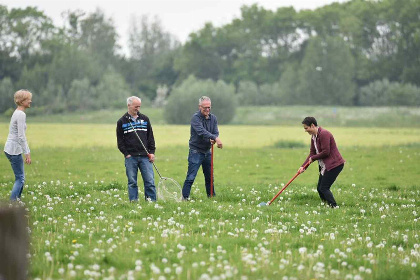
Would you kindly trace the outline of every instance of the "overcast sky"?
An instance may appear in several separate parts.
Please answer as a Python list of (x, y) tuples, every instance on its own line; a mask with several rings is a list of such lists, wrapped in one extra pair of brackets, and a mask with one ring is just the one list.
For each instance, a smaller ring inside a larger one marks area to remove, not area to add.
[(9, 8), (18, 7), (36, 6), (52, 19), (56, 25), (62, 26), (62, 17), (61, 15), (63, 11), (80, 9), (87, 12), (93, 12), (98, 7), (102, 9), (107, 17), (111, 17), (114, 21), (118, 33), (120, 37), (119, 44), (123, 46), (127, 44), (128, 32), (130, 20), (133, 16), (140, 16), (145, 14), (159, 17), (165, 30), (174, 35), (183, 43), (187, 40), (189, 34), (202, 28), (206, 22), (211, 22), (216, 26), (220, 26), (229, 22), (240, 15), (240, 6), (247, 5), (257, 4), (267, 9), (275, 10), (280, 7), (284, 7), (293, 6), (296, 10), (307, 9), (314, 9), (335, 2), (347, 2), (343, 0), (231, 0), (154, 0), (150, 1), (138, 0), (99, 0), (0, 0), (0, 4), (5, 5)]

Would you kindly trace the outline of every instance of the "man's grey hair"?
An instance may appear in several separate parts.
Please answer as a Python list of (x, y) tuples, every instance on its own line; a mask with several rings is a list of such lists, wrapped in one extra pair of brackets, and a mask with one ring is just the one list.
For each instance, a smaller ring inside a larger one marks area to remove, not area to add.
[(211, 103), (211, 99), (210, 98), (206, 96), (203, 96), (199, 98), (199, 104), (197, 105), (201, 105), (203, 101), (210, 101)]
[(127, 105), (131, 105), (135, 99), (139, 100), (141, 103), (141, 99), (139, 97), (135, 96), (130, 96), (132, 97), (128, 97), (127, 100)]

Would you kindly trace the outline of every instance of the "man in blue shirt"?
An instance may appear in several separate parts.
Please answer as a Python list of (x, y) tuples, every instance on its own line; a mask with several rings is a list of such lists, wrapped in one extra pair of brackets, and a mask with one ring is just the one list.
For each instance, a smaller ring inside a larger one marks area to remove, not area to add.
[[(219, 137), (218, 125), (216, 116), (210, 113), (211, 109), (211, 102), (210, 98), (206, 96), (202, 96), (199, 100), (199, 110), (192, 116), (191, 123), (191, 134), (189, 142), (188, 170), (185, 182), (184, 183), (182, 192), (184, 200), (189, 200), (191, 188), (197, 174), (199, 168), (202, 166), (205, 179), (206, 193), (209, 198), (211, 195), (211, 145), (217, 144), (218, 149), (224, 147)], [(214, 188), (213, 189), (213, 195), (215, 195)]]

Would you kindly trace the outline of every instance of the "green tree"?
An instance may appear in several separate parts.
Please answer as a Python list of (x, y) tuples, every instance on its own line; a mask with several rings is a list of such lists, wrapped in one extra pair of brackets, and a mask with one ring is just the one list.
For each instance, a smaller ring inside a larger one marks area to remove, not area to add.
[(31, 69), (29, 69), (25, 66), (18, 82), (16, 82), (17, 88), (22, 88), (29, 89), (35, 94), (36, 92), (36, 94), (40, 93), (44, 89), (48, 82), (48, 65), (41, 65), (37, 64)]
[(279, 78), (283, 70), (282, 64), (290, 58), (291, 54), (299, 50), (299, 37), (297, 33), (296, 13), (293, 8), (280, 9), (275, 12), (267, 10), (256, 5), (241, 7), (241, 17), (231, 23), (219, 28), (214, 27), (211, 23), (207, 23), (202, 29), (197, 32), (190, 34), (190, 39), (184, 46), (182, 51), (175, 61), (175, 66), (180, 72), (180, 78), (183, 79), (190, 74), (202, 79), (223, 80), (234, 84), (237, 89), (240, 81), (251, 81), (259, 86), (265, 83), (275, 83)]
[(178, 76), (177, 71), (173, 68), (176, 53), (179, 43), (172, 34), (164, 30), (159, 18), (155, 16), (152, 20), (147, 16), (143, 15), (141, 18), (131, 18), (129, 41), (130, 60), (124, 63), (126, 67), (122, 70), (126, 79), (130, 85), (135, 91), (139, 91), (146, 95), (149, 99), (154, 99), (158, 85), (165, 84), (170, 87), (174, 84)]
[(239, 85), (238, 91), (236, 95), (238, 102), (241, 106), (265, 106), (285, 104), (285, 100), (284, 91), (280, 87), (278, 83), (269, 84), (265, 84), (258, 86), (254, 83), (249, 81), (241, 81)]
[(214, 47), (216, 29), (212, 24), (208, 23), (197, 33), (190, 34), (190, 39), (184, 46), (180, 55), (175, 60), (175, 69), (179, 71), (182, 79), (184, 79), (190, 75), (192, 75), (200, 79), (211, 79), (215, 81), (220, 78), (222, 70), (222, 62), (220, 57)]
[(281, 77), (279, 84), (280, 89), (283, 93), (282, 104), (306, 104), (300, 101), (298, 95), (298, 89), (300, 84), (299, 73), (300, 63), (291, 63), (285, 66), (286, 69)]
[(138, 19), (134, 17), (131, 20), (129, 35), (129, 47), (131, 58), (138, 60), (146, 59), (153, 56), (164, 53), (175, 48), (178, 43), (170, 33), (165, 31), (158, 16), (151, 20), (148, 15), (143, 15)]
[(298, 88), (298, 97), (299, 101), (308, 104), (331, 105), (352, 105), (355, 94), (355, 85), (353, 79), (355, 74), (354, 65), (354, 60), (349, 48), (341, 38), (333, 37), (327, 37), (325, 40), (319, 36), (311, 39), (307, 47), (303, 61), (299, 72), (300, 84)]
[(71, 111), (82, 110), (95, 110), (100, 108), (100, 105), (98, 101), (95, 97), (97, 96), (95, 88), (91, 86), (89, 79), (85, 78), (78, 80), (76, 79), (71, 82), (71, 86), (67, 95), (66, 101), (66, 105), (67, 109)]
[(19, 59), (24, 62), (34, 53), (38, 52), (42, 52), (41, 43), (44, 40), (50, 39), (55, 29), (52, 23), (52, 20), (45, 15), (35, 7), (28, 7), (24, 9), (11, 9), (8, 15), (9, 26), (6, 32), (10, 51), (16, 54)]
[(101, 77), (103, 71), (98, 62), (87, 53), (78, 49), (77, 46), (65, 45), (61, 51), (54, 56), (49, 68), (49, 78), (62, 87), (65, 95), (68, 93), (74, 80), (88, 79), (90, 83), (94, 85), (98, 83)]
[(35, 103), (37, 108), (43, 113), (52, 114), (60, 114), (67, 109), (66, 101), (63, 89), (61, 85), (57, 85), (51, 78), (45, 87), (41, 92), (37, 92), (34, 98)]
[(118, 36), (112, 19), (106, 17), (102, 10), (96, 8), (96, 11), (87, 15), (82, 11), (78, 10), (74, 11), (68, 11), (66, 14), (67, 25), (65, 27), (65, 33), (69, 39), (70, 43), (85, 51), (102, 65), (105, 69), (109, 65), (114, 65), (116, 58), (116, 53), (120, 47), (116, 44)]
[(281, 62), (288, 57), (289, 43), (293, 41), (292, 36), (288, 36), (289, 28), (293, 29), (293, 16), (294, 10), (288, 8), (284, 9), (280, 9), (275, 13), (265, 9), (256, 5), (244, 6), (241, 9), (241, 20), (234, 23), (236, 29), (242, 37), (236, 58), (233, 63), (234, 70), (237, 76), (237, 81), (241, 81), (246, 80), (254, 82), (257, 86), (267, 83), (272, 83), (279, 79), (281, 72)]
[(388, 77), (392, 80), (398, 80), (402, 82), (411, 83), (420, 85), (419, 75), (420, 71), (420, 21), (419, 17), (420, 13), (420, 0), (387, 0), (381, 3), (383, 13), (384, 23), (381, 27), (383, 28), (383, 35), (390, 47), (390, 55), (384, 59), (389, 63), (392, 63), (392, 67), (398, 70), (396, 73), (397, 77)]
[(0, 5), (0, 80), (6, 77), (12, 78), (15, 82), (17, 80), (20, 73), (20, 69), (17, 56), (13, 54), (13, 45), (11, 45), (10, 40), (11, 34), (13, 33), (11, 29), (8, 9), (6, 6)]
[(189, 124), (192, 116), (198, 109), (198, 101), (201, 96), (205, 95), (211, 98), (212, 102), (212, 112), (217, 116), (219, 124), (229, 123), (234, 117), (236, 105), (233, 86), (227, 84), (222, 81), (215, 82), (211, 80), (199, 80), (192, 76), (185, 80), (184, 80), (182, 84), (174, 89), (165, 107), (164, 114), (165, 119), (168, 123), (175, 124)]
[(380, 22), (379, 17), (380, 10), (378, 5), (371, 1), (351, 1), (342, 5), (339, 9), (344, 10), (341, 14), (340, 21), (340, 31), (341, 37), (345, 40), (352, 51), (353, 56), (355, 60), (356, 73), (355, 80), (359, 87), (365, 85), (370, 81), (375, 78), (375, 71), (373, 71), (374, 64), (370, 57), (371, 48), (379, 34), (377, 27), (377, 23)]
[(161, 85), (166, 85), (171, 88), (176, 82), (179, 76), (179, 72), (174, 68), (175, 59), (179, 52), (179, 48), (174, 50), (163, 53), (157, 57), (150, 72), (150, 77), (154, 80), (156, 84)]
[(44, 53), (44, 42), (50, 40), (54, 35), (56, 30), (52, 23), (51, 19), (38, 10), (34, 7), (28, 7), (24, 9), (11, 9), (10, 11), (4, 6), (0, 4), (0, 79), (6, 76), (12, 78), (12, 82), (16, 82), (19, 78), (24, 66), (30, 68), (37, 63), (37, 56)]
[(127, 83), (125, 82), (124, 77), (110, 68), (103, 76), (101, 80), (95, 90), (96, 95), (97, 93), (97, 98), (94, 98), (99, 108), (120, 108), (122, 103), (124, 103), (125, 99), (134, 94), (130, 94), (130, 89)]

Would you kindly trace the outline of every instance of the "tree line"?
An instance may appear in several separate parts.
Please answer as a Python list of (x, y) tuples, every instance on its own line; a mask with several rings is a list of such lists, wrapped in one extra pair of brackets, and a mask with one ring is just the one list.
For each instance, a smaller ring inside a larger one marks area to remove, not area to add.
[(221, 82), (229, 88), (228, 99), (232, 99), (231, 88), (236, 103), (240, 105), (306, 104), (359, 106), (420, 105), (420, 0), (389, 0), (375, 1), (354, 0), (344, 3), (335, 3), (313, 10), (296, 11), (293, 7), (282, 7), (275, 10), (268, 10), (257, 5), (243, 6), (239, 17), (218, 28), (209, 22), (199, 30), (190, 34), (188, 40), (182, 44), (171, 34), (165, 31), (158, 17), (143, 16), (131, 19), (128, 44), (129, 55), (122, 54), (117, 42), (118, 36), (113, 20), (98, 9), (90, 14), (79, 10), (63, 12), (65, 23), (62, 27), (54, 25), (51, 19), (35, 7), (10, 9), (0, 4), (0, 113), (14, 108), (12, 95), (17, 88), (26, 88), (36, 93), (34, 109), (41, 113), (50, 113), (79, 110), (121, 107), (121, 100), (130, 95), (137, 95), (147, 100), (162, 100), (167, 95), (189, 94), (185, 83), (203, 83), (203, 88), (208, 88), (210, 83), (214, 83), (213, 89)]

